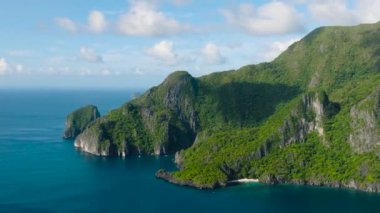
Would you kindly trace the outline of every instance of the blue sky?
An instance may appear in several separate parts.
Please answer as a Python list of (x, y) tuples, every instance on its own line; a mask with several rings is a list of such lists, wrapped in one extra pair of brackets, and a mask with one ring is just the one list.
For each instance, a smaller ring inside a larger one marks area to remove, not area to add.
[(361, 23), (373, 23), (380, 20), (380, 14), (377, 10), (380, 6), (380, 0), (288, 0), (268, 1), (212, 0), (206, 1), (196, 0), (43, 0), (6, 0), (1, 3), (0, 12), (0, 88), (147, 88), (159, 83), (171, 72), (177, 70), (186, 70), (196, 77), (216, 71), (235, 69), (248, 64), (253, 64), (272, 60), (288, 47), (292, 43), (298, 40), (316, 27), (324, 25), (353, 25)]

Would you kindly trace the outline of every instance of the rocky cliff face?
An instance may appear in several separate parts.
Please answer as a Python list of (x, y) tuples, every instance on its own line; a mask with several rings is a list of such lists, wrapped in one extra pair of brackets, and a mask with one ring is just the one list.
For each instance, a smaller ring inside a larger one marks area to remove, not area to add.
[(339, 104), (331, 102), (325, 92), (319, 92), (317, 93), (313, 93), (303, 96), (302, 100), (297, 109), (293, 110), (289, 119), (285, 120), (284, 125), (280, 128), (280, 132), (281, 138), (280, 143), (282, 147), (292, 143), (299, 142), (303, 140), (310, 132), (316, 131), (322, 139), (324, 137), (324, 133), (323, 122), (325, 118), (328, 118), (336, 114), (340, 109)]
[(65, 129), (63, 134), (63, 138), (66, 139), (74, 139), (82, 132), (86, 129), (89, 124), (93, 122), (98, 118), (100, 117), (100, 114), (96, 106), (90, 105), (89, 105), (76, 110), (69, 114), (66, 119), (65, 125)]
[(380, 157), (380, 93), (380, 87), (375, 90), (375, 91), (362, 101), (353, 107), (352, 107), (350, 112), (351, 118), (351, 123), (352, 133), (350, 134), (349, 141), (350, 144), (356, 152), (361, 153), (376, 151)]
[(184, 124), (194, 133), (197, 131), (199, 123), (199, 119), (195, 110), (195, 100), (197, 93), (198, 88), (196, 80), (192, 76), (185, 72), (183, 73), (174, 73), (174, 75), (179, 75), (175, 78), (170, 76), (165, 80), (163, 84), (168, 89), (165, 91), (164, 100), (163, 100), (165, 107), (166, 107), (175, 112), (175, 113)]
[(300, 102), (297, 106), (291, 113), (288, 119), (285, 120), (279, 130), (266, 140), (260, 148), (255, 154), (255, 158), (259, 159), (267, 155), (273, 147), (277, 144), (282, 148), (291, 144), (296, 143), (302, 142), (306, 138), (309, 133), (313, 132), (317, 132), (319, 136), (323, 139), (324, 137), (324, 131), (323, 124), (324, 120), (334, 115), (339, 112), (340, 108), (339, 104), (331, 102), (325, 92), (317, 92), (315, 93), (310, 93), (303, 96)]
[(80, 149), (85, 152), (95, 155), (102, 156), (125, 156), (129, 152), (128, 147), (127, 141), (123, 140), (122, 141), (114, 139), (112, 142), (112, 137), (110, 136), (112, 133), (112, 129), (116, 127), (113, 121), (106, 117), (101, 117), (94, 122), (89, 126), (77, 137), (75, 141), (74, 146)]
[(101, 142), (103, 139), (102, 130), (98, 127), (100, 126), (94, 126), (91, 128), (86, 129), (83, 133), (78, 136), (75, 141), (74, 146), (88, 153), (94, 154), (95, 155), (108, 156), (109, 154), (109, 144), (104, 144), (106, 145), (101, 146)]
[[(141, 106), (140, 108), (140, 115), (145, 128), (149, 133), (155, 137), (154, 142), (154, 154), (156, 155), (172, 153), (182, 148), (185, 148), (191, 146), (195, 138), (195, 136), (199, 126), (199, 121), (197, 113), (195, 109), (195, 100), (198, 88), (196, 80), (189, 74), (186, 72), (180, 71), (169, 75), (161, 85), (148, 91), (142, 98), (145, 99), (144, 103), (136, 103)], [(156, 103), (155, 107), (149, 106), (145, 103)]]

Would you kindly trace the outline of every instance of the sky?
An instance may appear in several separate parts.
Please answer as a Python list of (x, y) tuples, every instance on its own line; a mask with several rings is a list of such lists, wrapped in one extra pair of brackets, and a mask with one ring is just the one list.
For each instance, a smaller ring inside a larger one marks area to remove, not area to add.
[(270, 1), (254, 0), (87, 0), (2, 0), (0, 9), (0, 88), (147, 88), (159, 84), (171, 71), (186, 70), (194, 76), (202, 76), (212, 72), (236, 69), (245, 65), (272, 61), (291, 44), (298, 40), (317, 27), (335, 25), (355, 25), (361, 23), (374, 23), (380, 21), (380, 0), (276, 0)]

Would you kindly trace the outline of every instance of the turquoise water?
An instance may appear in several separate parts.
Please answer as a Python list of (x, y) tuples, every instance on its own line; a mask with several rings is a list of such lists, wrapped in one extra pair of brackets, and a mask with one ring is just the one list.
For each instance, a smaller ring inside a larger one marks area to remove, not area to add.
[(34, 91), (0, 91), (0, 212), (130, 212), (380, 212), (380, 195), (346, 190), (293, 186), (267, 186), (259, 184), (250, 184), (231, 187), (213, 191), (203, 191), (172, 185), (160, 180), (155, 179), (154, 174), (159, 168), (173, 169), (172, 157), (132, 157), (124, 159), (114, 158), (100, 158), (82, 153), (74, 148), (72, 142), (61, 140), (65, 115), (72, 110), (80, 106), (91, 103), (98, 105), (102, 113), (118, 106), (130, 98), (132, 92), (122, 91), (105, 91), (101, 92), (91, 91)]

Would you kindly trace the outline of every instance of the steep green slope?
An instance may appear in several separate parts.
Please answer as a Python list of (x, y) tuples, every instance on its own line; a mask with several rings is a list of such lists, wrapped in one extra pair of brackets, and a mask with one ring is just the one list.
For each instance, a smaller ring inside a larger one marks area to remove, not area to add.
[(140, 97), (133, 100), (91, 124), (76, 140), (76, 145), (86, 151), (100, 155), (122, 155), (134, 153), (162, 154), (171, 153), (182, 150), (176, 154), (176, 161), (181, 170), (171, 173), (160, 171), (156, 175), (174, 183), (202, 188), (212, 188), (225, 185), (231, 180), (246, 177), (257, 178), (266, 183), (281, 183), (285, 182), (337, 186), (356, 188), (368, 191), (380, 191), (380, 54), (380, 23), (345, 27), (324, 27), (316, 29), (303, 39), (291, 45), (289, 49), (272, 62), (246, 66), (237, 70), (215, 73), (195, 79), (186, 72), (176, 72), (168, 76), (162, 84), (149, 90)]
[[(339, 104), (332, 104), (332, 114), (323, 116), (321, 125), (322, 131), (317, 129), (308, 132), (304, 138), (300, 138), (290, 145), (283, 145), (280, 139), (269, 132), (280, 132), (280, 136), (289, 135), (297, 136), (293, 131), (285, 131), (287, 116), (291, 115), (291, 120), (307, 120), (305, 116), (301, 115), (294, 116), (294, 109), (303, 105), (292, 101), (284, 106), (278, 105), (275, 113), (258, 129), (240, 130), (233, 129), (223, 130), (205, 139), (177, 156), (177, 161), (181, 166), (181, 170), (173, 174), (169, 179), (173, 179), (177, 182), (183, 181), (190, 185), (208, 188), (226, 184), (228, 180), (246, 177), (257, 178), (269, 183), (288, 182), (338, 186), (356, 188), (369, 191), (379, 191), (380, 173), (379, 109), (380, 67), (380, 23), (372, 25), (362, 25), (354, 27), (330, 27), (317, 29), (302, 40), (294, 44), (272, 63), (248, 66), (227, 75), (236, 80), (247, 79), (252, 75), (258, 82), (272, 82), (298, 86), (304, 95), (311, 91), (327, 91), (331, 99)], [(222, 74), (213, 74), (218, 78), (217, 82), (225, 81), (226, 77)], [(307, 128), (307, 125), (293, 126), (287, 130)], [(262, 144), (270, 142), (268, 146), (264, 146), (265, 153), (257, 156), (257, 152), (263, 152)], [(203, 78), (209, 80), (213, 75)], [(369, 108), (358, 110), (365, 106)]]
[(87, 126), (101, 116), (96, 106), (90, 105), (89, 105), (78, 109), (71, 113), (66, 117), (65, 128), (63, 135), (64, 140), (65, 139), (75, 139), (80, 133), (84, 131)]
[(120, 108), (112, 111), (107, 115), (98, 120), (89, 126), (88, 131), (79, 136), (76, 142), (76, 146), (88, 152), (98, 155), (124, 155), (136, 153), (141, 154), (162, 154), (173, 153), (181, 149), (191, 146), (195, 138), (199, 123), (197, 113), (195, 110), (195, 99), (198, 89), (198, 81), (186, 72), (175, 72), (169, 76), (162, 84), (149, 90), (140, 97), (135, 99), (124, 105)]

